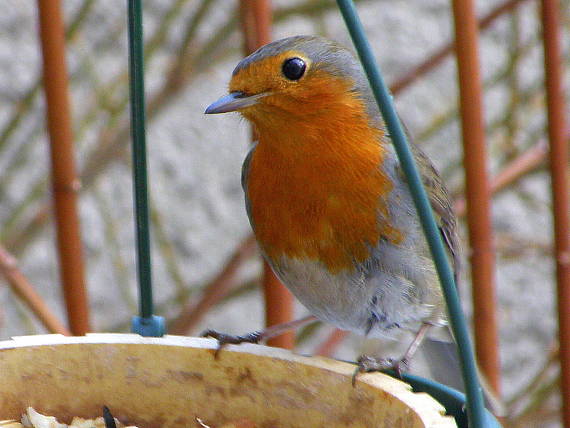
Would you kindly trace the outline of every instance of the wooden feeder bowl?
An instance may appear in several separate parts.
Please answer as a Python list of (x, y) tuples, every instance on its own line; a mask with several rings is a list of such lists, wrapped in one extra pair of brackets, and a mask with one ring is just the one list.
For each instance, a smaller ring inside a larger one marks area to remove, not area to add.
[(0, 342), (0, 419), (19, 419), (29, 405), (41, 413), (57, 417), (60, 422), (69, 422), (73, 416), (91, 418), (102, 415), (102, 406), (107, 405), (114, 416), (123, 422), (144, 428), (199, 427), (196, 417), (213, 428), (229, 422), (246, 419), (253, 421), (258, 428), (323, 427), (447, 428), (456, 426), (454, 419), (444, 415), (444, 408), (426, 393), (413, 393), (409, 385), (381, 373), (361, 374), (353, 388), (351, 381), (355, 365), (319, 357), (303, 357), (284, 350), (255, 345), (226, 346), (215, 359), (216, 342), (211, 339), (170, 336), (159, 338), (146, 338), (131, 334), (90, 334), (84, 337), (66, 337), (59, 335), (23, 336)]

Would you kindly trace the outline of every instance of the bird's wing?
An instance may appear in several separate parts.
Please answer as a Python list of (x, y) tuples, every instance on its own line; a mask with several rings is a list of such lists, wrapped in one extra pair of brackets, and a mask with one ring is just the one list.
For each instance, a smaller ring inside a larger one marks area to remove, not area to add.
[[(457, 281), (460, 268), (459, 242), (457, 234), (457, 227), (456, 218), (452, 208), (451, 201), (447, 190), (441, 178), (436, 170), (430, 160), (420, 148), (412, 142), (410, 145), (421, 177), (438, 225), (440, 232), (448, 250), (454, 271), (455, 280)], [(405, 179), (405, 175), (400, 167), (400, 172)]]
[(252, 157), (257, 145), (257, 142), (254, 142), (244, 161), (242, 166), (241, 177), (241, 183), (243, 190), (246, 195), (246, 210), (249, 217), (250, 215), (250, 206), (249, 199), (247, 196), (247, 182), (249, 174), (250, 165)]

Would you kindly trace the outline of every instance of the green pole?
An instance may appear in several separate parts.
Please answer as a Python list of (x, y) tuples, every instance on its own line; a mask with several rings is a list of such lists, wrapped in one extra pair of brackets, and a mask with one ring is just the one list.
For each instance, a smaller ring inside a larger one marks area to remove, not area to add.
[(487, 416), (478, 379), (473, 349), (457, 292), (452, 272), (431, 207), (400, 122), (392, 102), (392, 98), (382, 77), (352, 0), (336, 0), (340, 9), (367, 76), (390, 135), (408, 182), (436, 267), (445, 296), (451, 325), (458, 347), (463, 377), (466, 388), (468, 420), (471, 427), (481, 428), (487, 426)]
[(131, 123), (133, 167), (133, 176), (137, 253), (137, 275), (140, 293), (139, 299), (140, 307), (140, 316), (133, 318), (131, 328), (132, 332), (147, 336), (162, 336), (165, 330), (163, 318), (153, 315), (152, 278), (149, 221), (145, 127), (144, 65), (143, 52), (142, 6), (140, 0), (128, 0), (129, 69), (131, 112)]

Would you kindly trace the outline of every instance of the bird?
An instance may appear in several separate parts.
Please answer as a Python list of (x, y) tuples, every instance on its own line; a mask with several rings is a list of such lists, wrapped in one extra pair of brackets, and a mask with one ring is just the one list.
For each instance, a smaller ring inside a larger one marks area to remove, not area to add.
[[(380, 112), (360, 63), (352, 51), (329, 39), (307, 35), (290, 37), (269, 43), (239, 62), (232, 73), (228, 93), (207, 107), (205, 114), (237, 112), (253, 125), (257, 140), (245, 158), (241, 178), (247, 214), (262, 255), (279, 278), (312, 315), (285, 326), (291, 328), (314, 318), (367, 337), (396, 337), (403, 331), (414, 332), (414, 338), (401, 358), (376, 358), (364, 355), (358, 359), (358, 373), (394, 367), (399, 373), (406, 368), (423, 340), (434, 330), (442, 331), (443, 344), (453, 340), (447, 324), (444, 296), (406, 179)], [(460, 252), (456, 221), (447, 189), (432, 162), (416, 144), (410, 145), (456, 277), (460, 269)], [(209, 330), (203, 335), (217, 338), (221, 346), (227, 343), (258, 342), (281, 330), (272, 328), (236, 337)]]

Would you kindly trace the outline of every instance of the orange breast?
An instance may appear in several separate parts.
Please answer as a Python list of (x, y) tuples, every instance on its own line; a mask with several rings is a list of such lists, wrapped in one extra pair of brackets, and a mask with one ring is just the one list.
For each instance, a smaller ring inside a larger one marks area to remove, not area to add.
[[(321, 121), (305, 121), (301, 123), (292, 123), (288, 129), (258, 126), (259, 142), (250, 164), (247, 192), (250, 200), (250, 213), (258, 241), (270, 258), (277, 260), (282, 256), (320, 261), (333, 273), (354, 269), (354, 262), (362, 262), (369, 257), (369, 248), (376, 246), (381, 238), (397, 243), (401, 239), (399, 231), (378, 221), (379, 217), (387, 218), (387, 207), (383, 201), (394, 185), (380, 168), (385, 154), (380, 141), (380, 131), (370, 127), (360, 106), (356, 106), (351, 121), (340, 129)], [(328, 112), (327, 118), (335, 124), (334, 109)]]

